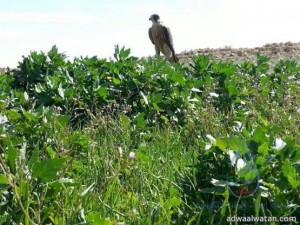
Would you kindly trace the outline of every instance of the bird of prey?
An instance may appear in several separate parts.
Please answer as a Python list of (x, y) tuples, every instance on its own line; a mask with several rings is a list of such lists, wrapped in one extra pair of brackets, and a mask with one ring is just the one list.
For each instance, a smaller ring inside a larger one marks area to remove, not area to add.
[(176, 57), (174, 49), (172, 36), (169, 28), (161, 24), (159, 15), (155, 14), (154, 14), (148, 19), (153, 22), (152, 23), (152, 27), (149, 28), (149, 37), (152, 43), (154, 44), (157, 58), (160, 54), (161, 51), (165, 57), (170, 61), (174, 62), (178, 62), (178, 58)]

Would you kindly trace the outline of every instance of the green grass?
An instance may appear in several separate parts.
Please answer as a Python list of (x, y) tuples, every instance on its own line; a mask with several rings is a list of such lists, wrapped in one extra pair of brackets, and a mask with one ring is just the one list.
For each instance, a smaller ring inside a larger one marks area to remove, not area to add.
[[(178, 183), (179, 179), (184, 176), (185, 166), (192, 163), (192, 151), (188, 151), (184, 147), (178, 131), (172, 131), (171, 129), (163, 130), (156, 128), (151, 132), (144, 133), (132, 133), (123, 129), (117, 124), (113, 123), (95, 128), (86, 133), (94, 144), (93, 148), (88, 148), (80, 157), (85, 158), (83, 173), (81, 178), (83, 183), (88, 186), (94, 182), (93, 190), (84, 198), (94, 199), (81, 206), (90, 214), (95, 214), (105, 218), (109, 218), (113, 221), (126, 221), (132, 224), (171, 224), (173, 214), (177, 213), (180, 205), (183, 204), (181, 197), (182, 189)], [(133, 151), (137, 154), (135, 159), (129, 159), (129, 152)], [(122, 155), (119, 154), (118, 147), (123, 149)], [(176, 207), (171, 210), (172, 205)]]

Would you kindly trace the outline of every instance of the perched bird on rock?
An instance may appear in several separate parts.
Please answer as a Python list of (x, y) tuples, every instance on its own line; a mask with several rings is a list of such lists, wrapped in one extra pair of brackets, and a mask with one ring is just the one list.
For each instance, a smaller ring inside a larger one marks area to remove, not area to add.
[(149, 28), (149, 37), (152, 43), (154, 44), (157, 58), (160, 54), (161, 51), (166, 58), (167, 59), (172, 62), (178, 62), (178, 58), (176, 57), (174, 49), (172, 36), (169, 28), (161, 24), (159, 15), (155, 14), (154, 14), (148, 19), (153, 22), (152, 23), (152, 27)]

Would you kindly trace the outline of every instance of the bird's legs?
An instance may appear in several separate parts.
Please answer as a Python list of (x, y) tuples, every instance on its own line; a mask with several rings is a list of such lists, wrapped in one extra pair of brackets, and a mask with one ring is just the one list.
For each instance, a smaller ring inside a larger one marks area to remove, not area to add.
[(157, 59), (160, 55), (160, 51), (159, 48), (155, 46), (156, 55)]

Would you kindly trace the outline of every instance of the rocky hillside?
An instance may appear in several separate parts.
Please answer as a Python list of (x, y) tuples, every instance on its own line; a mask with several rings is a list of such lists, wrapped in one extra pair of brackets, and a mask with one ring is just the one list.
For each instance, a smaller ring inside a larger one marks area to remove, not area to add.
[(1, 68), (0, 66), (0, 73), (2, 73), (6, 71), (6, 69), (5, 68)]
[(215, 49), (206, 48), (204, 49), (200, 49), (182, 52), (178, 56), (181, 62), (185, 63), (189, 62), (192, 56), (196, 54), (203, 54), (212, 56), (216, 60), (241, 62), (246, 60), (251, 61), (256, 61), (256, 53), (260, 53), (266, 55), (270, 57), (270, 64), (274, 64), (281, 59), (288, 59), (297, 61), (300, 65), (300, 43), (295, 43), (287, 42), (285, 43), (279, 43), (267, 44), (261, 47), (251, 48), (235, 48), (227, 47)]

